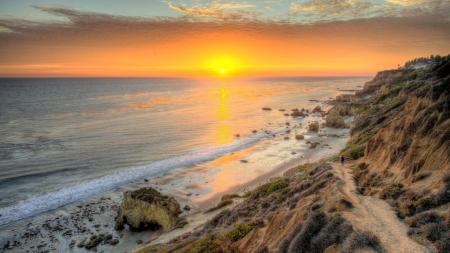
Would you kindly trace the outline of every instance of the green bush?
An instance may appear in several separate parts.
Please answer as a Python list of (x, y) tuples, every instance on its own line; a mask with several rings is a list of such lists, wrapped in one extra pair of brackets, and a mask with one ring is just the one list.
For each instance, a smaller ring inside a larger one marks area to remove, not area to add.
[(397, 199), (404, 191), (403, 189), (397, 186), (389, 186), (387, 187), (386, 187), (380, 192), (379, 197), (381, 199)]
[(227, 238), (231, 241), (234, 242), (238, 241), (246, 236), (254, 227), (258, 225), (258, 222), (256, 221), (249, 221), (251, 222), (244, 223), (240, 223), (236, 225), (233, 229), (228, 231), (223, 234), (223, 236)]
[(208, 252), (213, 253), (222, 253), (223, 251), (221, 245), (221, 240), (218, 239), (218, 235), (216, 234), (212, 234), (200, 240), (194, 242), (188, 245), (182, 249), (177, 252), (188, 253), (204, 253)]
[(285, 188), (289, 185), (289, 181), (286, 179), (281, 179), (281, 180), (271, 183), (265, 184), (259, 187), (253, 192), (252, 197), (254, 199), (258, 198), (259, 197), (265, 197), (269, 195), (275, 191), (281, 189)]
[(355, 147), (350, 148), (348, 151), (345, 151), (338, 156), (341, 156), (350, 157), (356, 160), (364, 156), (364, 152), (366, 147), (365, 143), (364, 145), (360, 145)]

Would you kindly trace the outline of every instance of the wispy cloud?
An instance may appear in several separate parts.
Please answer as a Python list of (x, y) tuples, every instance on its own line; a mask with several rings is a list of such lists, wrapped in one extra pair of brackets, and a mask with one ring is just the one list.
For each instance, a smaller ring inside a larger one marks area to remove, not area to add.
[[(255, 11), (246, 10), (242, 10), (242, 9), (255, 7), (251, 4), (229, 3), (222, 3), (214, 2), (206, 4), (206, 6), (198, 6), (186, 7), (172, 4), (170, 1), (168, 4), (170, 8), (194, 17), (218, 18), (219, 19), (241, 19), (247, 17), (254, 17), (260, 15), (260, 13)], [(226, 11), (230, 9), (234, 11)]]
[(312, 11), (318, 15), (324, 16), (329, 15), (349, 16), (356, 17), (361, 16), (366, 14), (366, 11), (375, 6), (375, 4), (362, 0), (311, 0), (313, 1), (303, 4), (292, 4), (290, 9), (294, 11)]

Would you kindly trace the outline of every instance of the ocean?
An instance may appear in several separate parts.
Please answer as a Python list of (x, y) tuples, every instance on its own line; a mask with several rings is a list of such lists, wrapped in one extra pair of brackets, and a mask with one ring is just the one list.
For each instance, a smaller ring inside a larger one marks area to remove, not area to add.
[[(311, 110), (318, 105), (326, 108), (324, 101), (353, 89), (359, 89), (369, 77), (288, 77), (282, 78), (233, 79), (137, 78), (0, 78), (0, 227), (46, 212), (54, 211), (93, 196), (135, 188), (143, 184), (143, 179), (168, 178), (171, 185), (164, 193), (179, 196), (186, 196), (188, 185), (196, 180), (203, 183), (191, 188), (197, 200), (189, 202), (194, 206), (214, 194), (225, 191), (235, 185), (245, 184), (272, 167), (298, 159), (293, 153), (300, 155), (305, 148), (293, 138), (286, 139), (282, 136), (288, 128), (302, 134), (307, 123), (320, 117), (295, 118), (283, 115), (294, 108)], [(0, 237), (6, 240), (9, 234), (2, 233)], [(335, 153), (339, 150), (328, 150), (326, 154)], [(261, 110), (268, 106), (272, 111)], [(315, 157), (306, 157), (308, 162)]]

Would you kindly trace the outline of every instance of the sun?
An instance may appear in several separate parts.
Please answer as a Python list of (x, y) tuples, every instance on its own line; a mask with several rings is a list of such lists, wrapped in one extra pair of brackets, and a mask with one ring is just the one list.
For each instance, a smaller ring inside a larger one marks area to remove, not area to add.
[(221, 71), (223, 73), (226, 71), (225, 68), (222, 68)]

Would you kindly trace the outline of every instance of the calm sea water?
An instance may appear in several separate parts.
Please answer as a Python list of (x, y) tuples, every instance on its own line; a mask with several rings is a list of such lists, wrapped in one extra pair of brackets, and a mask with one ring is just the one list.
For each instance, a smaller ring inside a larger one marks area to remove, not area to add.
[[(66, 204), (146, 177), (153, 176), (175, 169), (217, 159), (224, 155), (250, 146), (268, 137), (260, 131), (256, 134), (250, 132), (270, 123), (269, 127), (274, 132), (283, 130), (286, 119), (278, 109), (311, 108), (317, 104), (308, 100), (324, 100), (342, 93), (338, 89), (355, 88), (369, 79), (364, 77), (276, 78), (247, 80), (215, 79), (137, 78), (72, 78), (30, 79), (0, 79), (0, 215), (0, 225), (61, 206)], [(262, 111), (261, 107), (271, 107), (273, 111)], [(234, 134), (240, 134), (242, 138), (235, 138)]]

